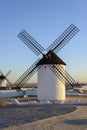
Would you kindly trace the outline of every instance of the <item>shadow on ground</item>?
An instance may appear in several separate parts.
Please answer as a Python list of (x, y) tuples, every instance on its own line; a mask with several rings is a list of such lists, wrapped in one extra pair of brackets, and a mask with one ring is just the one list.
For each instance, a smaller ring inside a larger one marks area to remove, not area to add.
[(87, 125), (87, 119), (77, 119), (73, 120), (67, 120), (63, 122), (69, 125)]
[[(44, 119), (49, 118), (55, 116), (57, 116), (65, 114), (76, 110), (76, 107), (71, 105), (33, 105), (35, 106), (31, 105), (33, 106), (29, 105), (21, 105), (17, 106), (13, 105), (8, 105), (10, 106), (0, 106), (0, 129), (6, 128), (10, 126), (14, 126), (13, 125), (17, 126), (22, 124), (31, 122)], [(72, 123), (67, 121), (66, 121), (66, 123)]]

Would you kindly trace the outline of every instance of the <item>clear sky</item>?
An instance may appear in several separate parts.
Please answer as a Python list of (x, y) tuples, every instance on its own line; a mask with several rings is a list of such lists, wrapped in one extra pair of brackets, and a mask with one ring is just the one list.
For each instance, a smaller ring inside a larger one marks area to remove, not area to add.
[[(11, 68), (12, 72), (8, 77), (12, 82), (16, 81), (24, 71), (30, 67), (39, 57), (36, 56), (17, 36), (18, 33), (23, 29), (24, 29), (42, 45), (45, 49), (72, 23), (76, 25), (80, 30), (69, 42), (66, 46), (64, 46), (58, 54), (58, 56), (62, 58), (63, 61), (67, 64), (66, 69), (76, 81), (87, 82), (87, 0), (0, 0), (0, 69), (5, 75)], [(36, 82), (36, 77), (35, 79), (33, 76), (32, 81)]]

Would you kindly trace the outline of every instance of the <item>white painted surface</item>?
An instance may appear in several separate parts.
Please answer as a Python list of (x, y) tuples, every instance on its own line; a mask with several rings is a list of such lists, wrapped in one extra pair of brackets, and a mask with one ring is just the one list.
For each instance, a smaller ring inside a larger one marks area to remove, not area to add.
[(19, 97), (24, 95), (23, 91), (19, 91), (19, 92), (11, 90), (2, 90), (4, 91), (0, 91), (0, 98), (4, 98), (15, 97)]
[[(37, 90), (38, 96), (38, 100), (65, 100), (65, 86), (58, 78), (50, 69), (47, 65), (42, 65), (38, 72), (38, 92)], [(63, 68), (65, 68), (64, 64), (63, 66), (62, 64)], [(58, 68), (58, 65), (57, 66)]]
[(28, 104), (33, 104), (31, 105), (35, 104), (38, 104), (37, 101), (29, 101)]
[(74, 105), (76, 105), (80, 104), (80, 100), (74, 100), (76, 101), (72, 101), (73, 106)]
[(41, 105), (42, 104), (51, 104), (51, 102), (46, 100), (47, 101), (42, 101)]
[(0, 86), (2, 87), (6, 87), (7, 83), (6, 79), (2, 79), (4, 80), (0, 79)]
[(20, 105), (20, 102), (16, 99), (12, 99), (11, 102), (12, 104), (16, 105)]
[(67, 105), (68, 103), (69, 102), (63, 101), (62, 100), (59, 104)]

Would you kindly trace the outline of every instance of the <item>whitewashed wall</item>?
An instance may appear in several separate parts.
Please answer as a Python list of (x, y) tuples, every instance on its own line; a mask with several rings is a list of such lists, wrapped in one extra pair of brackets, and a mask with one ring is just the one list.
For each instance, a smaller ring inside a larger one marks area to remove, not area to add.
[[(58, 78), (50, 69), (47, 65), (42, 65), (39, 71), (38, 72), (38, 92), (37, 90), (38, 94), (38, 100), (65, 100), (65, 86)], [(65, 68), (65, 66), (62, 67)]]
[(0, 78), (0, 87), (6, 87), (7, 83), (6, 79), (1, 80)]

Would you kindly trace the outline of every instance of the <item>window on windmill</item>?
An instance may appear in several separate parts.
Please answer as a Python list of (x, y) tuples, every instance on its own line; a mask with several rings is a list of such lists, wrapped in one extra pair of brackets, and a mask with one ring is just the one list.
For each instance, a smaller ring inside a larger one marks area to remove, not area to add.
[(46, 66), (45, 64), (44, 68), (48, 67)]

